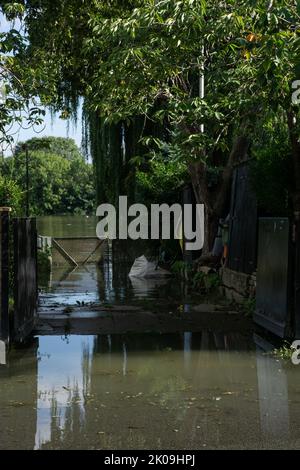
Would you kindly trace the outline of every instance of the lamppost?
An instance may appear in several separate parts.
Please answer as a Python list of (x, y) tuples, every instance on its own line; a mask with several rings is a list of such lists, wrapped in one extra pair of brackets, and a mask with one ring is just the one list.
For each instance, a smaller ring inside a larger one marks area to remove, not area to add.
[(29, 156), (28, 145), (26, 144), (23, 145), (23, 150), (25, 150), (25, 154), (26, 172), (26, 215), (27, 219), (30, 215), (30, 211), (29, 194)]

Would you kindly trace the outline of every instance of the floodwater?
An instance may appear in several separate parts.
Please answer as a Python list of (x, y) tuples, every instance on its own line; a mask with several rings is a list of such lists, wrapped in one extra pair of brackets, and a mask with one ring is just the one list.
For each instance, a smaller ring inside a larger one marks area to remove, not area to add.
[[(181, 282), (173, 279), (141, 279), (133, 278), (129, 279), (128, 274), (135, 258), (144, 254), (145, 243), (129, 242), (124, 241), (117, 249), (107, 246), (101, 264), (89, 263), (75, 268), (67, 264), (60, 266), (53, 266), (50, 280), (47, 285), (41, 285), (42, 290), (50, 294), (53, 303), (60, 303), (72, 306), (79, 302), (134, 303), (142, 301), (146, 303), (154, 300), (167, 308), (171, 304), (175, 303), (179, 304), (188, 303), (192, 301)], [(43, 236), (64, 237), (96, 236), (96, 227), (97, 221), (95, 217), (73, 216), (38, 217), (38, 233)]]
[(67, 215), (65, 216), (54, 216), (38, 217), (37, 220), (38, 233), (42, 236), (64, 237), (91, 236), (96, 236), (96, 230), (97, 218), (92, 216), (73, 216)]
[(221, 449), (300, 448), (300, 392), (299, 371), (296, 366), (286, 365), (262, 352), (252, 339), (235, 334), (225, 335), (205, 331), (195, 334), (103, 336), (37, 337), (31, 348), (13, 352), (7, 367), (0, 368), (0, 449)]
[[(264, 339), (251, 333), (224, 332), (205, 329), (199, 333), (143, 334), (76, 336), (42, 336), (34, 338), (31, 345), (11, 352), (8, 365), (0, 367), (0, 449), (258, 449), (300, 449), (300, 367), (280, 360), (265, 352), (270, 346)], [(126, 263), (117, 265), (109, 255), (102, 267), (91, 265), (60, 277), (53, 274), (48, 292), (62, 302), (71, 302), (85, 295), (93, 295), (96, 300), (116, 302), (138, 299), (154, 303), (157, 308), (163, 308), (174, 298), (182, 302), (199, 302), (199, 297), (189, 297), (183, 286), (175, 281), (163, 286), (141, 284), (135, 287), (128, 279)]]

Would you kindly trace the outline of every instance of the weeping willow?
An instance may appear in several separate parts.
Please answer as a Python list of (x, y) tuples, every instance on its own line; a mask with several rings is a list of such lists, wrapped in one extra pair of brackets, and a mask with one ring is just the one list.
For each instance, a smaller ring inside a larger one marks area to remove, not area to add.
[(94, 166), (96, 185), (97, 203), (110, 203), (116, 206), (120, 195), (127, 195), (130, 202), (135, 202), (135, 169), (131, 162), (132, 157), (139, 155), (143, 151), (140, 140), (144, 127), (144, 118), (140, 117), (134, 117), (129, 124), (122, 121), (118, 123), (109, 123), (96, 112), (90, 109), (85, 105), (83, 111), (83, 145), (85, 153), (91, 156)]
[(120, 179), (122, 162), (121, 128), (120, 124), (106, 124), (102, 118), (95, 112), (89, 111), (87, 115), (85, 111), (85, 132), (84, 136), (86, 149), (91, 155), (94, 167), (96, 183), (97, 203), (102, 203), (107, 202), (115, 204), (120, 190)]

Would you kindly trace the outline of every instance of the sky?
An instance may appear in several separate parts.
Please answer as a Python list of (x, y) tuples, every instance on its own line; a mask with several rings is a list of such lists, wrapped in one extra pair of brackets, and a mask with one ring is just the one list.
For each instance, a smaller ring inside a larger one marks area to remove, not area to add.
[[(31, 128), (27, 129), (23, 129), (18, 126), (14, 131), (14, 144), (17, 144), (19, 142), (23, 142), (34, 137), (50, 136), (61, 137), (68, 137), (73, 138), (79, 147), (81, 147), (82, 136), (81, 121), (81, 110), (79, 110), (78, 117), (78, 121), (76, 126), (73, 122), (69, 122), (69, 130), (68, 127), (68, 122), (59, 118), (57, 114), (52, 118), (50, 111), (46, 111), (46, 115), (45, 117), (43, 126), (39, 129), (35, 130)], [(6, 152), (10, 153), (8, 148)]]
[[(69, 137), (75, 140), (78, 146), (81, 147), (82, 136), (81, 115), (81, 109), (79, 109), (78, 116), (78, 123), (76, 125), (70, 121), (68, 126), (68, 121), (60, 119), (58, 115), (51, 116), (51, 112), (46, 110), (46, 114), (43, 126), (38, 130), (41, 131), (37, 134), (34, 129), (23, 129), (18, 126), (13, 131), (14, 145), (19, 142), (23, 142), (34, 137), (50, 136), (63, 137)], [(0, 13), (0, 33), (9, 31), (12, 27), (19, 29), (21, 25), (16, 22), (14, 25), (6, 20), (4, 16)], [(10, 155), (13, 149), (9, 148), (5, 150), (5, 155)]]

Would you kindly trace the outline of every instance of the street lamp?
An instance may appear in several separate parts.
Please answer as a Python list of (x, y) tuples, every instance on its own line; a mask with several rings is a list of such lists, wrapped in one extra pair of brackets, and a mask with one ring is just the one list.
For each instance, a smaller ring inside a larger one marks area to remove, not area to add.
[(26, 217), (28, 218), (30, 214), (29, 207), (29, 156), (28, 145), (26, 144), (23, 145), (23, 149), (25, 152), (26, 160)]

